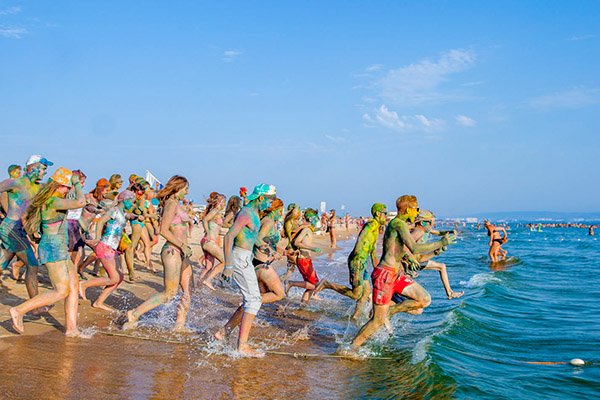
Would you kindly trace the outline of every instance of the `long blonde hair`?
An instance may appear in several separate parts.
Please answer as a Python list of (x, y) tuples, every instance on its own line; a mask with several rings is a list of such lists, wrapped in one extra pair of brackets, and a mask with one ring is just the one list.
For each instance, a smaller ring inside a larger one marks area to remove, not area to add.
[(184, 177), (179, 175), (175, 175), (170, 178), (163, 189), (162, 189), (156, 194), (156, 198), (160, 201), (161, 206), (164, 206), (165, 201), (172, 197), (174, 195), (188, 185), (188, 180)]
[(38, 237), (40, 233), (41, 215), (42, 207), (54, 196), (56, 191), (61, 185), (55, 181), (49, 180), (32, 199), (22, 219), (24, 228), (28, 235), (33, 238)]

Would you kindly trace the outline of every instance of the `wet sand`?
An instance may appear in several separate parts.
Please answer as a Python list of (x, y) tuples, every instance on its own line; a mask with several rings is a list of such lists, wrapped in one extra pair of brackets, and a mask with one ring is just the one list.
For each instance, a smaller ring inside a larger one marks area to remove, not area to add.
[[(169, 331), (175, 311), (176, 301), (159, 308), (136, 330), (122, 332), (115, 323), (116, 315), (91, 308), (88, 301), (79, 300), (79, 326), (89, 338), (66, 338), (63, 333), (64, 312), (62, 302), (40, 317), (26, 316), (25, 335), (14, 335), (8, 315), (8, 308), (27, 298), (24, 285), (7, 279), (0, 295), (0, 360), (3, 366), (0, 373), (4, 398), (44, 398), (49, 399), (92, 398), (130, 398), (134, 399), (195, 398), (219, 399), (238, 398), (348, 398), (353, 376), (357, 369), (367, 368), (369, 364), (331, 358), (297, 359), (292, 356), (269, 354), (263, 359), (236, 358), (232, 348), (237, 331), (232, 335), (229, 346), (211, 341), (211, 333), (225, 322), (242, 297), (232, 290), (210, 291), (206, 289), (195, 289), (188, 324), (191, 334), (174, 334)], [(317, 325), (320, 314), (309, 309), (300, 309), (296, 296), (278, 303), (263, 305), (252, 334), (253, 343), (263, 349), (282, 352), (324, 354), (333, 352), (339, 344)], [(107, 303), (120, 310), (132, 309), (162, 287), (162, 273), (154, 274), (145, 271), (138, 265), (142, 280), (133, 284), (124, 282)], [(317, 241), (327, 255), (331, 256), (328, 237), (318, 236)], [(44, 271), (40, 275), (40, 291), (50, 287)], [(95, 299), (101, 288), (88, 289), (88, 299)], [(159, 242), (153, 255), (157, 268), (162, 271), (158, 258)], [(339, 241), (349, 238), (346, 231), (340, 228)], [(193, 243), (198, 243), (199, 230), (195, 230)], [(122, 336), (123, 334), (153, 339), (149, 340)], [(200, 252), (195, 244), (195, 261)], [(280, 274), (286, 268), (281, 264)]]

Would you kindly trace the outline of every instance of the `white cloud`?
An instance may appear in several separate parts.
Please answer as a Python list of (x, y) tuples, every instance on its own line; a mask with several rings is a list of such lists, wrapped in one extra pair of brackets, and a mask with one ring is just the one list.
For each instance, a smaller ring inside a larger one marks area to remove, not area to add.
[(394, 111), (390, 110), (386, 105), (381, 105), (374, 113), (372, 117), (369, 113), (363, 114), (363, 121), (369, 126), (374, 126), (378, 125), (390, 129), (403, 132), (414, 131), (423, 131), (430, 132), (442, 129), (445, 124), (445, 121), (435, 118), (428, 118), (422, 114), (410, 115), (399, 115)]
[(380, 97), (399, 106), (408, 106), (436, 104), (464, 99), (464, 95), (441, 90), (440, 85), (449, 80), (449, 76), (463, 71), (473, 66), (476, 60), (476, 55), (470, 50), (455, 49), (441, 54), (438, 60), (434, 61), (426, 59), (397, 69), (389, 70), (385, 76), (376, 82), (374, 86), (379, 93)]
[(12, 27), (0, 26), (0, 37), (15, 39), (21, 39), (24, 35), (28, 33), (28, 32), (25, 28), (17, 27)]
[(0, 15), (13, 15), (17, 14), (21, 12), (21, 8), (16, 6), (12, 6), (14, 7), (4, 8), (6, 9), (0, 9)]
[(570, 41), (582, 41), (592, 39), (596, 37), (596, 35), (590, 34), (585, 34), (587, 35), (583, 35), (577, 36), (578, 35), (573, 36), (568, 39)]
[(384, 67), (383, 66), (382, 64), (373, 64), (365, 69), (366, 72), (375, 72), (380, 70)]
[(232, 50), (226, 50), (228, 51), (224, 51), (222, 55), (222, 60), (225, 62), (232, 62), (240, 56), (243, 53), (238, 51)]
[(541, 110), (552, 109), (576, 109), (585, 107), (600, 103), (600, 89), (596, 88), (591, 89), (583, 88), (576, 88), (569, 90), (550, 94), (532, 98), (527, 102), (530, 107)]
[(467, 127), (472, 127), (476, 126), (477, 122), (473, 119), (467, 116), (463, 115), (458, 115), (454, 117), (458, 124)]
[(329, 140), (337, 144), (344, 144), (348, 142), (348, 140), (346, 137), (329, 135), (330, 134), (325, 134), (324, 137)]

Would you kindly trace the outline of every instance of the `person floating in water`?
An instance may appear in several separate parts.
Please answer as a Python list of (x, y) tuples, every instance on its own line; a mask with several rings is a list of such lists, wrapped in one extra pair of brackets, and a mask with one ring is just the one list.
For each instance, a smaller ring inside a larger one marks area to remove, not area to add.
[(324, 280), (321, 281), (314, 292), (316, 294), (325, 289), (330, 289), (350, 298), (357, 302), (352, 318), (354, 320), (358, 319), (372, 292), (369, 280), (370, 275), (367, 269), (368, 260), (371, 260), (373, 267), (376, 267), (379, 263), (376, 248), (380, 227), (387, 223), (387, 208), (384, 204), (376, 203), (371, 206), (371, 213), (373, 217), (364, 225), (359, 234), (355, 245), (348, 258), (348, 263), (349, 277), (351, 288)]
[[(497, 262), (501, 260), (506, 258), (507, 253), (501, 246), (508, 242), (508, 237), (507, 232), (505, 228), (496, 226), (492, 224), (487, 220), (484, 222), (484, 226), (487, 230), (487, 234), (490, 238), (488, 243), (489, 247), (488, 256), (492, 262)], [(499, 235), (502, 231), (503, 236)]]
[[(413, 255), (432, 252), (453, 243), (453, 236), (445, 234), (440, 241), (423, 244), (417, 244), (410, 233), (409, 226), (415, 219), (420, 211), (416, 197), (411, 195), (403, 195), (396, 200), (397, 216), (388, 223), (383, 240), (383, 253), (379, 263), (372, 273), (373, 293), (373, 316), (360, 330), (350, 345), (354, 350), (363, 345), (365, 341), (378, 332), (381, 327), (389, 321), (389, 317), (399, 312), (414, 312), (419, 313), (430, 304), (431, 298), (428, 292), (420, 285), (406, 275), (402, 261), (408, 257), (407, 248)], [(396, 294), (400, 295), (405, 298), (401, 303), (393, 304), (392, 297)]]

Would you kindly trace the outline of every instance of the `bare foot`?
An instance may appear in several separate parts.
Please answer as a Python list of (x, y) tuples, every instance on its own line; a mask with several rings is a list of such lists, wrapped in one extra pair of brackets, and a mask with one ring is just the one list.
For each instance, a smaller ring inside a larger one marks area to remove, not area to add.
[(452, 290), (448, 296), (449, 301), (451, 299), (461, 298), (459, 297), (463, 296), (464, 292), (452, 292)]
[(242, 345), (238, 347), (238, 353), (245, 357), (261, 358), (265, 357), (265, 353), (261, 351), (256, 350), (247, 345)]
[(216, 289), (209, 280), (205, 280), (201, 283), (213, 291), (217, 290)]
[(41, 314), (47, 313), (54, 305), (48, 305), (50, 306), (45, 306), (32, 310), (31, 313), (32, 315), (37, 316)]
[(213, 334), (214, 338), (218, 341), (224, 341), (226, 338), (226, 333), (224, 329), (219, 329), (218, 331)]
[(313, 291), (314, 292), (310, 295), (310, 299), (321, 300), (323, 299), (320, 297)]
[(423, 308), (419, 308), (421, 309), (417, 309), (406, 311), (408, 314), (415, 315), (419, 315), (423, 313)]
[(76, 328), (77, 329), (67, 331), (65, 332), (65, 336), (68, 337), (79, 337), (81, 336), (81, 332)]
[(138, 321), (133, 315), (133, 310), (131, 310), (127, 312), (127, 320), (124, 324), (123, 323), (122, 330), (127, 330), (132, 329), (136, 327), (138, 323)]
[(92, 302), (91, 305), (94, 308), (96, 308), (111, 312), (115, 312), (117, 311), (116, 309), (106, 305), (103, 303), (99, 303), (96, 301), (97, 302)]
[(23, 322), (22, 315), (19, 314), (14, 307), (13, 307), (9, 309), (9, 311), (12, 321), (12, 326), (14, 330), (20, 334), (23, 334), (24, 332)]
[[(79, 285), (79, 295), (82, 299), (87, 301), (88, 300), (86, 296), (86, 290), (83, 282), (80, 282)], [(92, 305), (93, 307), (93, 304)]]

